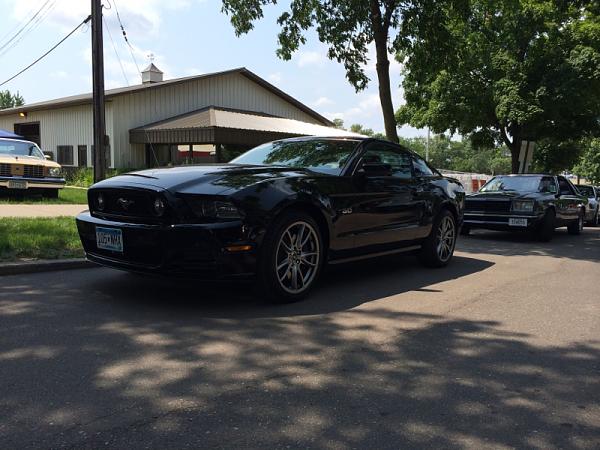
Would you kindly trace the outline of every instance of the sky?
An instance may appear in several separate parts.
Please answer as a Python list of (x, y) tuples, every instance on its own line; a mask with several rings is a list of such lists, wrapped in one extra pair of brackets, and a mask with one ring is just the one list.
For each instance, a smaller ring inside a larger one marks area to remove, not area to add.
[[(340, 117), (347, 127), (356, 122), (381, 133), (384, 129), (378, 94), (375, 67), (374, 48), (370, 52), (370, 60), (365, 69), (371, 81), (367, 89), (358, 94), (346, 80), (342, 65), (326, 57), (327, 46), (319, 42), (314, 30), (307, 34), (307, 43), (296, 52), (290, 61), (283, 61), (276, 56), (278, 27), (276, 20), (283, 6), (269, 6), (265, 8), (265, 16), (250, 33), (237, 38), (227, 16), (221, 12), (221, 0), (103, 0), (105, 25), (104, 29), (105, 85), (107, 89), (137, 84), (142, 82), (137, 67), (143, 70), (148, 65), (152, 54), (154, 64), (164, 72), (165, 79), (201, 74), (241, 67), (246, 67), (331, 120)], [(38, 58), (86, 18), (90, 11), (90, 0), (0, 0), (0, 82), (4, 81)], [(20, 92), (28, 103), (88, 92), (92, 90), (91, 67), (91, 36), (89, 26), (84, 26), (44, 59), (23, 74), (1, 88)], [(393, 59), (390, 67), (394, 108), (403, 103), (400, 71), (402, 66)], [(401, 136), (412, 137), (426, 134), (423, 130), (404, 127), (398, 131)], [(133, 50), (127, 46), (120, 31), (116, 10), (117, 8)], [(25, 30), (12, 39), (25, 24)]]

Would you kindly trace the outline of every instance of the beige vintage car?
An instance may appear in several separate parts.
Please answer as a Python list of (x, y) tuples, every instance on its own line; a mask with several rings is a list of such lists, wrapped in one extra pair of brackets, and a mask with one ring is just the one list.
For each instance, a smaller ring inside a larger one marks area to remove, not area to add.
[(60, 189), (65, 185), (61, 167), (58, 163), (48, 160), (36, 143), (29, 141), (16, 139), (0, 138), (0, 193), (6, 192), (15, 193), (41, 193), (44, 197), (56, 198)]

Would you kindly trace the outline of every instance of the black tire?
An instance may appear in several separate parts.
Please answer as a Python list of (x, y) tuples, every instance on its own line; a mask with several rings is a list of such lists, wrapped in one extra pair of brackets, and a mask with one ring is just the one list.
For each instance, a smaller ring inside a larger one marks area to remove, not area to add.
[(42, 196), (45, 198), (58, 198), (59, 194), (59, 189), (44, 189), (42, 192)]
[[(444, 209), (439, 214), (434, 221), (431, 232), (422, 245), (419, 258), (424, 266), (434, 268), (438, 268), (446, 266), (451, 260), (455, 249), (457, 233), (456, 221), (453, 215), (450, 211)], [(447, 225), (450, 225), (452, 229), (446, 230)]]
[(584, 224), (584, 219), (585, 215), (582, 209), (579, 214), (578, 219), (567, 226), (568, 232), (569, 234), (574, 235), (578, 235), (582, 232)]
[[(305, 297), (314, 287), (318, 280), (322, 269), (325, 251), (323, 240), (318, 224), (309, 214), (292, 210), (285, 213), (274, 222), (267, 232), (261, 247), (258, 263), (257, 285), (259, 294), (269, 301), (277, 303), (289, 303), (298, 301)], [(302, 255), (312, 255), (303, 257)], [(300, 243), (295, 242), (299, 239)]]
[(536, 236), (539, 241), (544, 242), (548, 242), (552, 240), (554, 234), (556, 221), (556, 215), (554, 209), (548, 209), (545, 214), (544, 218), (540, 226), (536, 231)]
[(470, 226), (466, 225), (463, 225), (460, 233), (462, 236), (466, 236), (470, 235), (471, 231), (471, 230)]

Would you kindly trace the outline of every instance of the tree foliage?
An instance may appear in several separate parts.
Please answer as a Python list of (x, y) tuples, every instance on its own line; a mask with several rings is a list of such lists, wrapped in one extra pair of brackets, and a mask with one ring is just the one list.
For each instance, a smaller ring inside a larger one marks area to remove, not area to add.
[(12, 94), (9, 90), (0, 91), (0, 109), (4, 109), (9, 108), (16, 107), (24, 105), (24, 98), (18, 93)]
[(600, 139), (596, 138), (597, 139), (587, 139), (582, 142), (582, 153), (580, 159), (573, 169), (574, 173), (584, 178), (588, 181), (596, 184), (600, 184)]
[(405, 66), (404, 85), (406, 104), (397, 111), (398, 123), (421, 127), (429, 126), (436, 132), (450, 131), (470, 137), (476, 146), (503, 142), (511, 151), (513, 172), (518, 168), (518, 158), (522, 140), (554, 142), (574, 141), (585, 135), (600, 135), (600, 4), (595, 0), (564, 1), (548, 0), (425, 0), (406, 10), (398, 43), (399, 57)]
[[(328, 45), (328, 57), (344, 65), (347, 79), (357, 91), (364, 90), (370, 81), (365, 71), (368, 60), (369, 45), (374, 42), (377, 58), (376, 68), (378, 77), (380, 98), (387, 137), (393, 141), (398, 141), (390, 84), (388, 50), (393, 39), (391, 35), (399, 25), (403, 3), (399, 0), (290, 0), (288, 9), (280, 15), (277, 21), (281, 28), (278, 38), (277, 56), (288, 61), (294, 52), (302, 45), (306, 43), (306, 31), (315, 28), (320, 41)], [(254, 27), (254, 23), (264, 17), (263, 7), (276, 4), (278, 0), (223, 0), (222, 10), (229, 15), (237, 35), (249, 32)]]

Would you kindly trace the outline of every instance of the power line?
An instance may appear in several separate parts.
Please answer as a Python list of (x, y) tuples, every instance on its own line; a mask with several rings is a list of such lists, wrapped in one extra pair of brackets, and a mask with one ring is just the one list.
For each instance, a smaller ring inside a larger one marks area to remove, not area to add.
[(110, 29), (106, 20), (104, 16), (103, 17), (103, 21), (107, 31), (114, 51), (120, 66), (123, 75), (125, 79), (127, 85), (129, 86), (130, 84), (127, 76), (122, 62), (113, 39), (112, 36)]
[(50, 49), (45, 53), (29, 65), (5, 81), (0, 83), (0, 87), (6, 84), (14, 79), (23, 73), (36, 64), (58, 47), (60, 45), (72, 35), (81, 27), (86, 24), (91, 20), (91, 16), (89, 16), (78, 25), (68, 34)]
[[(26, 27), (27, 25), (33, 18), (30, 18), (28, 22), (24, 24), (24, 19), (32, 14), (35, 14), (35, 7), (29, 10), (25, 15), (23, 20), (16, 24), (9, 30), (0, 38), (0, 42), (2, 42), (12, 34), (20, 27), (18, 26), (22, 26), (22, 28)], [(43, 8), (45, 4), (39, 8), (39, 10)], [(46, 1), (47, 4), (49, 0)]]
[(141, 71), (138, 64), (133, 52), (134, 49), (128, 39), (127, 34), (125, 30), (122, 22), (120, 16), (116, 2), (116, 0), (111, 0), (114, 5), (118, 21), (119, 22), (123, 37), (129, 48), (130, 53), (137, 70), (140, 74), (141, 76)]
[[(7, 41), (0, 47), (0, 55), (3, 55), (13, 48), (34, 29), (38, 26), (40, 22), (44, 20), (54, 6), (55, 6), (56, 0), (46, 0), (46, 1), (33, 16), (29, 19), (27, 23), (22, 27)], [(50, 2), (50, 6), (46, 7)]]

